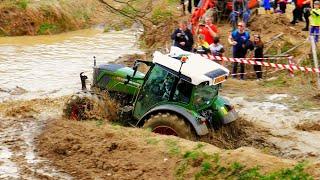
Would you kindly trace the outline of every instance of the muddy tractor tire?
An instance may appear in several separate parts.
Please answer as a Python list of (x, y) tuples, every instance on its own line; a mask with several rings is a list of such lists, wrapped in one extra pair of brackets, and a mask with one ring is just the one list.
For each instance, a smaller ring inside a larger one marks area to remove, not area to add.
[(143, 126), (144, 129), (151, 129), (152, 132), (165, 135), (171, 135), (180, 137), (186, 139), (193, 140), (197, 139), (195, 133), (190, 125), (182, 118), (181, 118), (174, 114), (166, 113), (159, 113), (153, 116), (152, 116), (147, 120)]
[(63, 112), (64, 117), (71, 120), (76, 120), (81, 121), (79, 120), (96, 119), (100, 119), (107, 116), (108, 111), (106, 107), (104, 102), (104, 98), (100, 95), (87, 91), (83, 91), (85, 92), (79, 92), (71, 96), (71, 97), (66, 103)]

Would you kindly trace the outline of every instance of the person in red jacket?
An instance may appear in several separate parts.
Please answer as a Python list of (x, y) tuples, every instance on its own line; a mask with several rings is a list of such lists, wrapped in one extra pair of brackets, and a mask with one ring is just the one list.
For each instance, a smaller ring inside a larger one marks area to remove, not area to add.
[(205, 41), (208, 42), (209, 45), (213, 43), (214, 39), (214, 37), (217, 37), (218, 35), (218, 30), (216, 26), (212, 23), (212, 18), (210, 17), (206, 17), (205, 20), (205, 24), (199, 24), (198, 33), (199, 34), (203, 34), (205, 38)]
[(299, 21), (297, 20), (302, 20), (302, 13), (303, 1), (305, 0), (295, 0), (295, 9), (292, 11), (293, 15), (293, 19), (290, 23), (294, 25)]
[(311, 0), (296, 0), (296, 7), (293, 11), (293, 21), (292, 19), (291, 24), (296, 24), (299, 17), (301, 13), (302, 14), (304, 18), (306, 23), (305, 28), (301, 29), (304, 31), (308, 31), (309, 29), (309, 20), (311, 5), (310, 7)]

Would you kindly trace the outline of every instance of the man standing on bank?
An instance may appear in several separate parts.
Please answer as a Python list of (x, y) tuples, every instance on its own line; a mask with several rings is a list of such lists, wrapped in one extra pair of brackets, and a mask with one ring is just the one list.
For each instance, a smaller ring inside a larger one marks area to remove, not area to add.
[(176, 29), (171, 36), (171, 38), (173, 41), (173, 45), (178, 47), (186, 51), (190, 51), (192, 50), (193, 42), (194, 44), (193, 36), (191, 32), (187, 27), (188, 22), (186, 21), (181, 21), (179, 24), (179, 28)]
[[(245, 58), (247, 52), (247, 48), (250, 42), (250, 36), (249, 32), (245, 31), (245, 23), (243, 22), (239, 22), (236, 29), (231, 33), (228, 39), (228, 42), (233, 46), (233, 50), (232, 50), (234, 59), (235, 58)], [(244, 80), (245, 64), (241, 63), (240, 66), (240, 80)], [(238, 64), (239, 63), (235, 62), (233, 64), (232, 75), (233, 73), (233, 78), (236, 78)]]

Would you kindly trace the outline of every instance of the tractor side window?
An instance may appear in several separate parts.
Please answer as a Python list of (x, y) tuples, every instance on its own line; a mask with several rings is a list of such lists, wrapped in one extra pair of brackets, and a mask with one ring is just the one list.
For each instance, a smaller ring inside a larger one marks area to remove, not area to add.
[(152, 70), (152, 71), (145, 85), (143, 94), (144, 93), (148, 94), (148, 95), (151, 99), (155, 101), (168, 100), (169, 98), (171, 89), (172, 89), (175, 78), (175, 76), (164, 70), (160, 67), (159, 66), (155, 66)]
[(177, 85), (176, 92), (174, 94), (173, 100), (179, 102), (187, 103), (187, 104), (189, 103), (192, 92), (193, 86), (192, 84), (182, 79), (181, 78)]

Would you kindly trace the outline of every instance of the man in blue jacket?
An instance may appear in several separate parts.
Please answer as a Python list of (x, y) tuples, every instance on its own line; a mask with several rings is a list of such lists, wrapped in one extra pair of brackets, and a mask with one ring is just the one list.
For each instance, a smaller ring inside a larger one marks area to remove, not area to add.
[[(233, 57), (236, 58), (245, 58), (249, 44), (250, 44), (250, 36), (249, 32), (245, 31), (245, 23), (243, 22), (239, 22), (237, 26), (238, 28), (231, 33), (228, 39), (229, 43), (233, 46)], [(243, 80), (244, 80), (244, 78), (245, 64), (241, 63), (240, 66), (240, 79)], [(236, 61), (233, 65), (233, 71), (232, 69), (233, 78), (236, 78), (236, 76), (238, 64)]]

